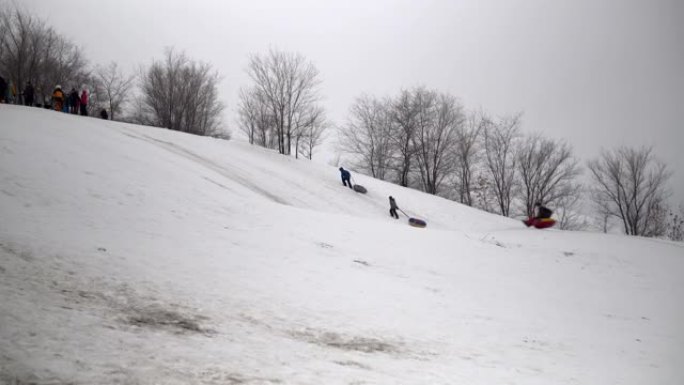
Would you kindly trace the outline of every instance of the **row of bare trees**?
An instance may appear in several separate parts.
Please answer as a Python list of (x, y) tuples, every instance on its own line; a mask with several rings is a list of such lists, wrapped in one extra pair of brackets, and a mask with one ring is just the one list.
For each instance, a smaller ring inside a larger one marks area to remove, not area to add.
[(634, 149), (626, 148), (602, 152), (598, 159), (588, 161), (589, 179), (582, 185), (582, 168), (570, 145), (564, 141), (547, 138), (537, 133), (526, 134), (521, 131), (521, 115), (510, 115), (494, 119), (483, 112), (469, 112), (451, 95), (420, 87), (402, 91), (395, 97), (380, 98), (364, 95), (357, 98), (350, 108), (347, 122), (339, 128), (340, 145), (356, 169), (374, 177), (456, 200), (462, 203), (506, 216), (531, 215), (537, 202), (553, 207), (561, 229), (577, 229), (586, 226), (588, 218), (582, 211), (585, 196), (593, 203), (592, 212), (601, 219), (615, 218), (621, 223), (625, 233), (632, 235), (661, 236), (673, 231), (675, 223), (682, 218), (671, 213), (667, 206), (667, 182), (671, 174), (663, 164), (657, 161), (649, 148)]
[(569, 144), (545, 138), (538, 134), (525, 137), (520, 133), (520, 116), (512, 116), (493, 119), (482, 113), (468, 112), (453, 95), (420, 87), (409, 90), (403, 90), (394, 98), (377, 98), (366, 95), (357, 98), (351, 107), (347, 123), (340, 128), (340, 148), (350, 155), (355, 168), (372, 176), (460, 201), (465, 204), (508, 216), (512, 215), (512, 204), (518, 203), (517, 212), (531, 214), (535, 201), (554, 204), (577, 191), (575, 179), (580, 171)]
[(88, 80), (89, 74), (86, 61), (80, 49), (73, 43), (50, 27), (42, 20), (16, 7), (12, 7), (8, 3), (0, 2), (0, 70), (3, 76), (12, 82), (19, 94), (28, 82), (32, 82), (35, 92), (35, 99), (41, 104), (49, 101), (56, 84), (68, 84), (79, 85), (84, 83)]
[[(51, 105), (51, 96), (56, 86), (86, 88), (90, 91), (89, 112), (106, 109), (110, 118), (124, 120), (196, 134), (230, 137), (223, 129), (221, 115), (224, 108), (218, 97), (219, 75), (209, 64), (195, 61), (183, 53), (169, 48), (162, 59), (140, 68), (137, 75), (127, 74), (114, 62), (104, 66), (90, 66), (78, 46), (58, 33), (43, 20), (16, 6), (0, 0), (0, 73), (10, 81), (19, 91), (29, 82), (33, 83), (38, 104)], [(301, 55), (273, 50), (264, 55), (255, 55), (250, 58), (248, 73), (254, 84), (241, 91), (238, 108), (240, 128), (247, 133), (251, 143), (278, 149), (279, 153), (311, 158), (315, 147), (321, 143), (324, 131), (329, 125), (320, 102), (318, 87), (320, 83), (318, 70)], [(125, 106), (130, 103), (131, 114), (124, 116)]]
[[(223, 107), (218, 98), (217, 86), (220, 79), (208, 64), (191, 60), (184, 54), (168, 49), (163, 60), (153, 62), (149, 67), (141, 67), (139, 76), (126, 73), (114, 62), (104, 66), (90, 66), (79, 47), (74, 43), (60, 34), (45, 21), (11, 3), (0, 1), (0, 74), (13, 84), (21, 99), (21, 91), (29, 82), (33, 84), (36, 103), (42, 105), (52, 104), (51, 95), (57, 85), (62, 85), (65, 91), (72, 87), (88, 89), (90, 95), (88, 109), (91, 114), (106, 108), (110, 119), (122, 119), (202, 135), (221, 135), (221, 114)], [(125, 118), (123, 113), (127, 104), (135, 101), (134, 114)], [(136, 90), (136, 78), (140, 81)]]
[(253, 85), (240, 91), (238, 109), (238, 124), (251, 143), (278, 150), (280, 154), (291, 155), (293, 151), (296, 158), (300, 153), (311, 160), (315, 148), (322, 141), (324, 131), (328, 125), (324, 110), (321, 106), (318, 88), (320, 82), (319, 73), (315, 66), (300, 54), (285, 52), (272, 49), (266, 54), (251, 56), (247, 71)]

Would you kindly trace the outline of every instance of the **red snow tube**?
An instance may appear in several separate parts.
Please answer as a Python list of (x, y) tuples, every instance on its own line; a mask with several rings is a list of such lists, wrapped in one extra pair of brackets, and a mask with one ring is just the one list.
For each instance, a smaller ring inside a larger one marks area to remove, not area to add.
[(556, 222), (554, 219), (550, 218), (527, 218), (529, 219), (523, 221), (524, 224), (529, 227), (532, 226), (538, 229), (543, 229), (548, 228), (554, 226)]
[(413, 218), (409, 218), (409, 224), (414, 227), (424, 228), (427, 225), (425, 221), (419, 219)]

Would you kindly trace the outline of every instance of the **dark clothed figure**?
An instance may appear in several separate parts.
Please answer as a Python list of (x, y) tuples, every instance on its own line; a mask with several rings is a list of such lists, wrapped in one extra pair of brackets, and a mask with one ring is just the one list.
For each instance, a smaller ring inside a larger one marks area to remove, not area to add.
[(69, 94), (68, 101), (69, 109), (69, 113), (74, 114), (78, 114), (79, 110), (80, 98), (79, 99), (78, 91), (74, 88), (73, 87)]
[(108, 120), (108, 114), (106, 110), (107, 109), (103, 109), (100, 111), (100, 115), (101, 119)]
[(25, 106), (33, 106), (34, 104), (34, 88), (31, 83), (32, 82), (28, 82), (23, 92), (24, 98), (24, 102)]
[(350, 172), (340, 167), (339, 170), (341, 172), (341, 176), (342, 182), (344, 186), (348, 186), (350, 189), (354, 189), (353, 188), (351, 181), (351, 176)]
[(390, 215), (390, 216), (396, 218), (394, 219), (399, 219), (399, 217), (396, 210), (398, 209), (398, 207), (395, 200), (392, 196), (389, 196), (390, 210), (389, 209)]
[(538, 202), (536, 203), (535, 204), (535, 218), (539, 219), (543, 219), (550, 218), (553, 214), (552, 210), (551, 210), (544, 206), (539, 202)]
[(83, 117), (88, 115), (87, 109), (88, 101), (88, 94), (86, 90), (84, 89), (81, 94), (80, 99), (80, 113)]
[(5, 103), (5, 97), (7, 90), (7, 83), (5, 79), (1, 76), (0, 77), (0, 103)]
[(556, 222), (551, 218), (553, 211), (544, 206), (540, 202), (536, 202), (534, 206), (534, 210), (532, 214), (528, 219), (522, 222), (528, 227), (533, 226), (537, 228), (545, 228), (553, 226)]

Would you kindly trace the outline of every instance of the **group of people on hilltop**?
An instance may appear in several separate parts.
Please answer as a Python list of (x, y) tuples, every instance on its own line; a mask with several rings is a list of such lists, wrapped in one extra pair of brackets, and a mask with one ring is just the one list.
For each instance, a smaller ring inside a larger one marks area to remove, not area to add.
[[(36, 104), (36, 91), (31, 81), (29, 80), (21, 93), (17, 93), (17, 89), (14, 83), (6, 79), (0, 75), (0, 103), (11, 104), (21, 104), (31, 107), (35, 106), (49, 108), (51, 103), (52, 108), (56, 111), (84, 116), (88, 116), (89, 93), (85, 87), (79, 92), (74, 86), (68, 93), (63, 91), (60, 85), (57, 85), (50, 96), (51, 102), (47, 101), (43, 104)], [(107, 110), (103, 108), (99, 114), (102, 119), (109, 119)]]
[(53, 108), (57, 111), (73, 114), (79, 114), (86, 117), (88, 114), (87, 108), (88, 102), (88, 93), (85, 88), (81, 91), (80, 95), (76, 88), (72, 87), (68, 94), (63, 91), (60, 85), (57, 85), (52, 94)]
[[(79, 114), (82, 116), (88, 116), (88, 111), (87, 109), (89, 96), (87, 91), (84, 87), (80, 94), (73, 86), (67, 95), (62, 89), (60, 85), (57, 85), (52, 95), (53, 104), (53, 108), (57, 111), (74, 114)], [(100, 119), (108, 120), (108, 114), (105, 108), (100, 110)]]
[[(535, 202), (533, 214), (528, 220), (524, 221), (528, 226), (532, 225), (534, 221), (539, 220), (547, 219), (551, 218), (553, 211), (546, 207), (540, 202)], [(346, 187), (353, 189), (353, 186), (351, 182), (351, 173), (347, 170), (340, 166), (339, 170), (341, 174), (342, 184)], [(389, 202), (390, 208), (389, 210), (390, 216), (396, 219), (399, 219), (397, 212), (399, 208), (394, 197), (389, 196)]]
[(16, 85), (10, 80), (9, 81), (0, 75), (0, 103), (11, 104), (22, 104), (26, 106), (35, 106), (35, 96), (36, 92), (30, 80), (27, 83), (23, 91), (18, 94)]

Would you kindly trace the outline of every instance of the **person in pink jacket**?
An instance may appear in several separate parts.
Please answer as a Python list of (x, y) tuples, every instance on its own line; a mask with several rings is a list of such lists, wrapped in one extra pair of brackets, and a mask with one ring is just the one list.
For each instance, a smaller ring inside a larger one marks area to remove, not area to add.
[(89, 114), (87, 113), (88, 95), (86, 89), (83, 89), (80, 98), (80, 113), (82, 116), (86, 116)]

